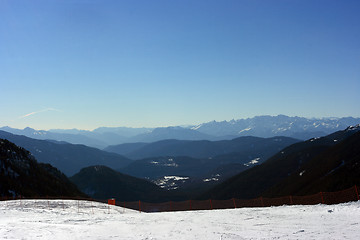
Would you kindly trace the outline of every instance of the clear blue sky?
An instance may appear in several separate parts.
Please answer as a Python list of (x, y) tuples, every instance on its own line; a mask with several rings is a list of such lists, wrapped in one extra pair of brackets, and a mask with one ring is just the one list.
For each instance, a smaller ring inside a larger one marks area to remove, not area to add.
[(200, 123), (215, 120), (219, 121), (251, 117), (258, 115), (274, 115), (283, 114), (291, 116), (318, 117), (360, 116), (360, 1), (320, 0), (233, 0), (162, 0), (126, 1), (50, 0), (0, 0), (0, 125), (21, 128), (28, 126), (38, 129), (66, 128), (92, 129), (103, 126), (153, 127)]

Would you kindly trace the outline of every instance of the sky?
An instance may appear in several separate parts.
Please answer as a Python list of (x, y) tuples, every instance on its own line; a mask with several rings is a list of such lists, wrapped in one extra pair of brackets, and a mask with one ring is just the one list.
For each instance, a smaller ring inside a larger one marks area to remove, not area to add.
[(0, 0), (0, 125), (18, 128), (31, 127), (37, 129), (71, 128), (92, 129), (102, 126), (161, 127), (246, 118), (261, 115), (279, 115), (310, 117), (360, 117), (360, 0), (221, 0), (120, 0), (116, 1), (64, 0)]

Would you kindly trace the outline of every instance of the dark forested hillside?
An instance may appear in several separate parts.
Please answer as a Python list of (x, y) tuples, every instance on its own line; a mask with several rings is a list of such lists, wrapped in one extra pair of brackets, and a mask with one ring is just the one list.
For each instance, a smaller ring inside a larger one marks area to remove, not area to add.
[(329, 192), (342, 190), (356, 185), (360, 185), (360, 132), (358, 132), (336, 145), (331, 147), (304, 164), (295, 172), (283, 181), (268, 190), (264, 194), (264, 196), (304, 195), (316, 193), (322, 191), (329, 191)]
[(0, 139), (0, 196), (5, 196), (14, 197), (20, 195), (26, 197), (65, 196), (69, 197), (82, 196), (86, 196), (79, 191), (75, 185), (70, 182), (64, 174), (49, 164), (39, 164), (29, 152), (4, 139)]
[(115, 198), (120, 201), (135, 201), (140, 200), (150, 202), (160, 202), (177, 199), (182, 200), (182, 198), (170, 191), (165, 190), (146, 180), (123, 174), (104, 166), (92, 166), (83, 169), (72, 177), (70, 179), (84, 192), (90, 196), (97, 199), (102, 199)]
[[(234, 197), (241, 198), (251, 198), (258, 197), (271, 188), (284, 181), (293, 174), (299, 173), (306, 164), (311, 164), (313, 168), (323, 168), (322, 164), (313, 164), (312, 161), (320, 156), (320, 154), (324, 153), (332, 147), (340, 143), (357, 132), (360, 128), (359, 125), (345, 130), (337, 132), (321, 138), (311, 139), (307, 141), (294, 144), (282, 150), (264, 163), (243, 172), (231, 178), (215, 187), (202, 196), (202, 198), (206, 198), (225, 199)], [(356, 155), (356, 151), (352, 150), (352, 154)], [(330, 163), (329, 168), (334, 167), (334, 165)], [(283, 194), (278, 192), (278, 196)], [(348, 144), (346, 141), (342, 144)], [(322, 160), (326, 158), (318, 158)]]
[(115, 169), (118, 169), (127, 165), (133, 161), (114, 153), (105, 152), (95, 148), (88, 147), (84, 145), (77, 145), (60, 142), (59, 143), (52, 141), (40, 140), (29, 138), (24, 136), (16, 135), (6, 132), (0, 130), (0, 138), (7, 139), (24, 148), (31, 152), (39, 162), (45, 163), (49, 163), (63, 172), (67, 175), (70, 176), (76, 173), (85, 167), (99, 164), (108, 166)]

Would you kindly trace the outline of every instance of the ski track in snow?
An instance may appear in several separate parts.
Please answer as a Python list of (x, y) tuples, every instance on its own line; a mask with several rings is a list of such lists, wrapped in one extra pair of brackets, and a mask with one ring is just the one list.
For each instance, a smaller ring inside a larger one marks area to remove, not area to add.
[(155, 240), (169, 239), (184, 240), (192, 239), (207, 240), (264, 239), (360, 239), (360, 201), (336, 205), (286, 206), (262, 208), (247, 208), (223, 210), (195, 211), (155, 213), (140, 213), (136, 211), (94, 202), (70, 200), (16, 200), (16, 201), (0, 201), (0, 239), (94, 239)]

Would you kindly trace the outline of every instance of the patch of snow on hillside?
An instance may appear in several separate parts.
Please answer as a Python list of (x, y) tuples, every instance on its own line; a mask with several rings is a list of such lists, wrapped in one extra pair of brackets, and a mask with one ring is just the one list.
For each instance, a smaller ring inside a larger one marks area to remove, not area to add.
[(254, 165), (258, 163), (259, 163), (260, 158), (256, 158), (252, 160), (247, 163), (243, 164), (246, 166)]
[(197, 130), (202, 127), (202, 124), (195, 126), (190, 129), (192, 130)]
[(167, 163), (163, 164), (163, 166), (172, 167), (178, 167), (178, 163), (177, 165), (174, 161), (173, 163)]
[(345, 131), (358, 131), (360, 128), (360, 124), (358, 124), (354, 126), (350, 126), (345, 129)]
[(189, 181), (189, 177), (173, 176), (165, 176), (163, 177), (152, 181), (154, 183), (160, 187), (168, 190), (172, 190), (177, 189), (179, 184), (186, 182), (188, 179)]
[(278, 133), (279, 132), (283, 132), (289, 130), (290, 128), (283, 127), (281, 128), (276, 128), (278, 129), (273, 131), (273, 132)]
[(244, 128), (246, 129), (241, 130), (238, 132), (239, 134), (243, 132), (249, 131), (253, 128), (250, 127), (248, 128)]
[(177, 181), (181, 180), (185, 180), (189, 179), (189, 177), (185, 177), (175, 176), (164, 176), (164, 179), (169, 180), (173, 180)]
[(171, 157), (170, 159), (168, 159), (164, 161), (152, 161), (149, 163), (162, 166), (171, 167), (178, 167), (178, 164), (175, 162), (174, 161)]
[(203, 182), (218, 181), (219, 179), (218, 178), (214, 177), (211, 178), (203, 179)]

